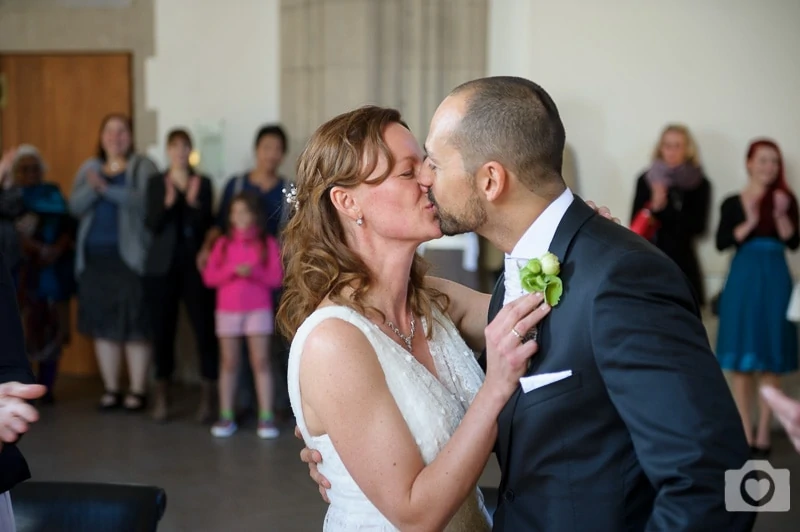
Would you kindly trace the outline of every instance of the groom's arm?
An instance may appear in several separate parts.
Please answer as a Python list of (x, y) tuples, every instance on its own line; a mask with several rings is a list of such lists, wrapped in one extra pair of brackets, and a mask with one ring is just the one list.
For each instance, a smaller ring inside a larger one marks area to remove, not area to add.
[(657, 495), (647, 529), (655, 531), (710, 530), (743, 531), (751, 529), (754, 514), (726, 512), (725, 503), (725, 470), (741, 468), (749, 458), (749, 451), (739, 416), (720, 368), (712, 352), (690, 288), (683, 274), (671, 260), (648, 250), (634, 250), (619, 258), (606, 274), (597, 294), (592, 312), (591, 331), (596, 360), (612, 401), (628, 428), (639, 460)]

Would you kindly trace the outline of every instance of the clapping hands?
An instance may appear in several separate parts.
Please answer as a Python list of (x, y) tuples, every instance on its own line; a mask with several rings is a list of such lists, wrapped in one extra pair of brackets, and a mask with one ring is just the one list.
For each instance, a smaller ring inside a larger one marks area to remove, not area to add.
[(653, 183), (651, 186), (651, 193), (650, 208), (652, 212), (659, 212), (665, 209), (668, 203), (668, 188), (666, 185), (659, 183)]
[(742, 197), (742, 203), (745, 214), (746, 220), (753, 228), (758, 225), (760, 217), (760, 210), (761, 198), (755, 197), (744, 197), (744, 194)]
[[(192, 176), (188, 177), (185, 194), (186, 202), (189, 206), (196, 207), (201, 186), (201, 178), (193, 174)], [(177, 201), (179, 192), (175, 183), (168, 174), (165, 178), (165, 195), (164, 204), (166, 208), (172, 207)]]
[(165, 188), (164, 207), (168, 208), (172, 207), (175, 203), (177, 199), (177, 191), (175, 186), (171, 179), (167, 176), (165, 179)]
[(104, 193), (107, 187), (107, 183), (105, 179), (101, 176), (97, 169), (92, 168), (87, 173), (87, 180), (90, 185), (96, 192), (100, 193)]
[(775, 219), (780, 218), (788, 213), (790, 202), (790, 196), (784, 191), (779, 189), (774, 191), (773, 196), (773, 215)]
[(201, 186), (201, 178), (196, 175), (192, 175), (188, 181), (186, 196), (186, 200), (187, 204), (196, 208), (198, 199)]

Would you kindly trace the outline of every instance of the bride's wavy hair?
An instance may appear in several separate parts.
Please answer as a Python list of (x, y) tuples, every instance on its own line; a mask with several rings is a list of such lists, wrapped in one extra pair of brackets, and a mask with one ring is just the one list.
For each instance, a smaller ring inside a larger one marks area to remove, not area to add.
[[(338, 116), (320, 126), (309, 140), (297, 162), (295, 210), (283, 233), (283, 260), (285, 265), (284, 292), (276, 317), (279, 330), (288, 340), (292, 340), (298, 328), (326, 297), (336, 304), (350, 307), (364, 315), (370, 310), (385, 318), (381, 310), (363, 305), (363, 300), (373, 281), (366, 265), (346, 244), (345, 232), (329, 194), (333, 187), (353, 188), (364, 183), (375, 185), (382, 183), (392, 170), (395, 160), (383, 139), (384, 130), (395, 122), (409, 129), (397, 110), (372, 106), (366, 106)], [(445, 294), (426, 285), (425, 278), (429, 264), (417, 253), (411, 267), (408, 297), (411, 310), (431, 324), (434, 307), (443, 313), (450, 302)], [(387, 172), (368, 181), (382, 157), (388, 161)], [(349, 294), (343, 295), (344, 288), (353, 288)], [(428, 326), (429, 337), (433, 328)]]

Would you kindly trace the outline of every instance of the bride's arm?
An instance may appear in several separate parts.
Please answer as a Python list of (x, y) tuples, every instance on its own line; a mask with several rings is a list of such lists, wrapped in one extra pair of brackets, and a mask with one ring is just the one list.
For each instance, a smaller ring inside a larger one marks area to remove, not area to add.
[(487, 330), (490, 348), (489, 365), (486, 379), (456, 431), (435, 459), (426, 467), (413, 437), (387, 385), (383, 370), (371, 345), (359, 329), (339, 321), (329, 320), (316, 327), (307, 340), (301, 357), (300, 380), (306, 421), (312, 434), (328, 434), (347, 470), (367, 497), (392, 524), (401, 530), (442, 530), (469, 495), (473, 492), (494, 444), (497, 431), (496, 419), (523, 374), (526, 360), (537, 349), (534, 342), (522, 344), (509, 332), (517, 323), (518, 330), (526, 330), (547, 314), (547, 309), (533, 309), (540, 302), (533, 296), (515, 308), (509, 304)]
[(476, 351), (482, 351), (485, 347), (486, 342), (484, 332), (487, 325), (489, 303), (492, 295), (479, 292), (458, 283), (440, 278), (428, 276), (426, 280), (427, 285), (444, 293), (450, 298), (449, 316), (470, 348)]

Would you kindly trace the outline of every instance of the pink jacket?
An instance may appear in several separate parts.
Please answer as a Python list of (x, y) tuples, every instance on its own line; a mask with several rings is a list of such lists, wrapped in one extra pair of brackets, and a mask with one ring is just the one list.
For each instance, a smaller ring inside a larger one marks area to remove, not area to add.
[[(281, 286), (283, 276), (279, 245), (273, 237), (268, 236), (265, 242), (259, 241), (257, 232), (253, 229), (245, 231), (235, 231), (233, 237), (223, 236), (217, 240), (202, 274), (206, 286), (217, 289), (217, 310), (227, 312), (247, 312), (257, 310), (273, 310), (272, 291)], [(249, 276), (239, 276), (235, 270), (241, 265), (248, 265), (252, 268)], [(264, 246), (266, 246), (266, 259), (262, 261)]]

